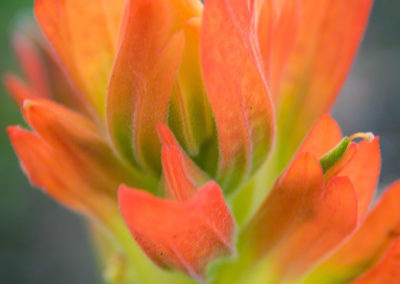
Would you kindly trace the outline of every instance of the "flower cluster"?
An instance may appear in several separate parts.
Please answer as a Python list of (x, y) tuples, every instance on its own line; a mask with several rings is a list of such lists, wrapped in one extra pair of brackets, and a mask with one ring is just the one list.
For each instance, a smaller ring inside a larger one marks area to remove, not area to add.
[(31, 183), (66, 206), (84, 215), (89, 222), (104, 265), (105, 277), (112, 283), (309, 283), (400, 283), (400, 182), (390, 186), (376, 204), (370, 208), (380, 170), (379, 140), (370, 133), (358, 133), (344, 138), (335, 121), (327, 114), (347, 74), (364, 31), (373, 0), (206, 0), (204, 4), (197, 0), (36, 0), (34, 10), (40, 29), (25, 27), (18, 30), (12, 41), (24, 72), (24, 81), (11, 74), (5, 76), (5, 83), (32, 130), (11, 126), (8, 131), (12, 144)]

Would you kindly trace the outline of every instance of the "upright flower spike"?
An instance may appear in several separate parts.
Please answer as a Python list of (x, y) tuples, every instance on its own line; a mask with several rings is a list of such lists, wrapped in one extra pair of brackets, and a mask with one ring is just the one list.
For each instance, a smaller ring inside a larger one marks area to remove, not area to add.
[(399, 245), (400, 239), (399, 182), (391, 185), (371, 211), (370, 207), (380, 170), (379, 139), (368, 133), (357, 133), (345, 138), (335, 121), (326, 112), (334, 99), (354, 56), (371, 6), (372, 0), (260, 0), (206, 0), (204, 5), (197, 0), (35, 0), (35, 14), (46, 38), (32, 28), (20, 27), (13, 41), (24, 74), (21, 78), (8, 74), (4, 80), (32, 130), (12, 126), (7, 129), (13, 146), (31, 183), (68, 207), (86, 216), (98, 245), (108, 283), (174, 283), (178, 284), (209, 283), (290, 284), (400, 283)]
[(256, 17), (256, 1), (251, 0), (241, 1), (209, 0), (205, 2), (201, 34), (201, 53), (204, 83), (215, 116), (218, 133), (220, 157), (220, 179), (223, 186), (226, 190), (231, 190), (241, 182), (250, 172), (254, 172), (265, 160), (272, 144), (274, 133), (274, 116), (269, 92), (265, 76), (257, 40)]

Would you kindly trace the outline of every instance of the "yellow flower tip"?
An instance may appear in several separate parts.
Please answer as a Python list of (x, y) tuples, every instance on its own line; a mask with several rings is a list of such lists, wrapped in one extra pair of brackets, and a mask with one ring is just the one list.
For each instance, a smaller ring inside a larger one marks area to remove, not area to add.
[(104, 279), (111, 282), (112, 283), (119, 283), (123, 279), (126, 269), (126, 255), (120, 252), (111, 256), (107, 264), (106, 268), (104, 272)]
[(356, 139), (361, 139), (365, 140), (369, 142), (372, 142), (375, 137), (375, 135), (371, 132), (358, 132), (350, 136), (350, 141), (352, 141)]

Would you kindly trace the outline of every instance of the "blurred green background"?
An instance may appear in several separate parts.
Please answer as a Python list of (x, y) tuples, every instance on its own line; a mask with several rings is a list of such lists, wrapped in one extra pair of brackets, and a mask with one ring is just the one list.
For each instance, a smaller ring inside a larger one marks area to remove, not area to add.
[[(63, 283), (85, 284), (100, 283), (96, 263), (93, 257), (93, 249), (83, 222), (77, 215), (68, 211), (37, 190), (32, 189), (22, 172), (4, 130), (7, 125), (23, 124), (19, 111), (6, 94), (3, 85), (0, 90), (0, 257), (0, 283), (9, 284), (28, 283), (32, 284)], [(359, 54), (340, 97), (333, 111), (334, 117), (338, 120), (346, 134), (361, 131), (372, 131), (381, 137), (383, 165), (380, 183), (380, 189), (394, 181), (400, 174), (400, 16), (400, 1), (388, 0), (378, 0), (375, 5), (369, 27)], [(11, 30), (19, 13), (32, 11), (33, 0), (0, 0), (0, 73), (7, 71), (19, 72), (9, 41)]]

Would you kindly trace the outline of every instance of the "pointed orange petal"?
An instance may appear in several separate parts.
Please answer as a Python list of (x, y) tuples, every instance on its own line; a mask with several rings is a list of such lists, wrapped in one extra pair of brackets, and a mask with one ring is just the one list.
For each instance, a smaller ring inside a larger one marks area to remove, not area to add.
[(107, 19), (101, 0), (36, 0), (34, 9), (36, 17), (42, 29), (49, 40), (54, 47), (59, 57), (78, 87), (96, 111), (103, 116), (105, 101), (105, 91), (114, 55), (113, 45), (111, 37), (109, 33)]
[(179, 144), (175, 138), (173, 134), (165, 124), (160, 124), (157, 128), (161, 141), (164, 147), (168, 148), (177, 154), (179, 152), (180, 159), (182, 159), (181, 163), (185, 173), (190, 180), (192, 181), (197, 188), (203, 185), (210, 180), (207, 174), (202, 171), (190, 158), (184, 151)]
[(185, 170), (184, 166), (184, 162), (183, 158), (179, 149), (175, 147), (168, 147), (164, 146), (162, 149), (162, 157), (163, 171), (165, 174), (169, 196), (176, 200), (187, 200), (195, 194), (197, 190), (193, 182), (189, 177)]
[(224, 188), (232, 189), (242, 179), (244, 175), (257, 168), (265, 159), (269, 151), (273, 137), (274, 129), (273, 111), (258, 45), (256, 26), (254, 21), (256, 17), (255, 1), (205, 0), (201, 33), (201, 56), (203, 77), (207, 92), (215, 117), (219, 136), (220, 154), (220, 167)]
[(163, 169), (166, 179), (168, 195), (174, 199), (183, 201), (188, 199), (196, 193), (198, 187), (202, 186), (206, 182), (210, 180), (204, 172), (200, 169), (197, 166), (185, 153), (177, 142), (171, 131), (170, 131), (166, 125), (162, 124), (158, 126), (158, 132), (163, 143), (162, 154), (162, 161)]
[(357, 196), (353, 187), (349, 179), (345, 177), (336, 177), (331, 179), (319, 200), (315, 200), (314, 206), (305, 211), (309, 214), (288, 238), (283, 242), (276, 255), (278, 264), (277, 270), (280, 271), (282, 278), (291, 280), (300, 278), (321, 259), (336, 248), (356, 227), (357, 223)]
[(342, 137), (342, 133), (338, 125), (329, 114), (325, 114), (316, 122), (308, 134), (300, 148), (298, 152), (308, 152), (314, 155), (319, 158), (326, 154), (332, 149), (341, 141)]
[(179, 32), (170, 37), (172, 25), (171, 10), (167, 2), (163, 0), (141, 0), (135, 1), (131, 0), (126, 3), (126, 13), (123, 25), (121, 43), (113, 69), (108, 91), (107, 106), (107, 116), (108, 128), (115, 146), (123, 156), (134, 164), (139, 163), (148, 170), (159, 172), (159, 159), (161, 147), (157, 135), (156, 126), (165, 121), (171, 87), (182, 56), (184, 45), (183, 34)]
[[(109, 208), (116, 207), (115, 197), (110, 194), (110, 188), (105, 187), (102, 182), (97, 182), (95, 178), (85, 169), (88, 165), (75, 157), (71, 156), (71, 152), (67, 152), (66, 149), (61, 149), (54, 148), (37, 135), (17, 127), (8, 127), (8, 131), (11, 142), (21, 162), (21, 166), (24, 171), (33, 185), (42, 189), (48, 194), (63, 204), (82, 213), (87, 214), (93, 217), (107, 218), (104, 214), (104, 208)], [(114, 183), (117, 187), (117, 183)]]
[(30, 126), (49, 142), (53, 139), (59, 139), (63, 137), (60, 135), (56, 135), (51, 131), (56, 131), (60, 133), (65, 130), (67, 135), (68, 134), (74, 137), (85, 137), (101, 140), (101, 135), (96, 129), (95, 125), (84, 117), (79, 114), (68, 109), (62, 106), (47, 100), (41, 99), (30, 99), (24, 101), (23, 108), (22, 107), (23, 114)]
[(385, 256), (382, 261), (361, 277), (356, 280), (351, 284), (376, 284), (380, 283), (391, 284), (398, 284), (400, 281), (400, 239), (398, 239)]
[(359, 200), (359, 220), (363, 219), (369, 207), (375, 192), (376, 187), (380, 171), (381, 163), (379, 144), (379, 138), (375, 138), (372, 142), (365, 141), (361, 141), (357, 146), (356, 152), (343, 168), (336, 174), (340, 176), (345, 176), (349, 178), (354, 186)]
[(130, 189), (125, 186), (121, 186), (119, 192), (119, 201), (121, 210), (127, 225), (135, 239), (149, 257), (160, 266), (181, 270), (196, 279), (203, 279), (206, 265), (215, 258), (232, 251), (232, 235), (235, 227), (229, 210), (225, 203), (221, 189), (214, 182), (210, 182), (200, 189), (193, 198), (183, 202), (159, 199), (143, 191)]
[[(57, 198), (59, 194), (63, 196), (60, 200), (75, 208), (75, 204), (70, 204), (69, 197), (73, 200), (79, 199), (80, 206), (84, 207), (87, 199), (92, 199), (87, 206), (92, 206), (98, 195), (98, 199), (109, 199), (115, 203), (117, 189), (120, 183), (124, 181), (132, 185), (147, 186), (141, 182), (144, 178), (139, 176), (116, 159), (112, 151), (102, 139), (93, 124), (83, 117), (64, 108), (54, 103), (42, 100), (25, 100), (23, 107), (24, 116), (37, 133), (32, 135), (37, 138), (23, 138), (15, 140), (14, 145), (27, 173), (37, 172), (34, 184), (44, 189)], [(29, 139), (34, 141), (32, 145), (22, 140)], [(30, 148), (33, 153), (28, 153)], [(85, 208), (76, 208), (82, 210)], [(39, 172), (36, 168), (40, 168)]]
[(321, 193), (323, 186), (323, 182), (322, 169), (320, 165), (319, 160), (309, 153), (300, 153), (294, 160), (287, 170), (277, 181), (273, 189), (244, 232), (248, 231), (249, 242), (252, 242), (255, 254), (257, 258), (263, 257), (287, 235), (291, 233), (296, 226), (306, 217), (307, 213)]
[(400, 182), (397, 182), (388, 188), (375, 207), (366, 218), (365, 221), (357, 231), (336, 253), (321, 264), (307, 279), (306, 283), (315, 283), (316, 280), (323, 279), (331, 279), (331, 282), (327, 281), (325, 283), (335, 283), (347, 281), (353, 279), (380, 261), (383, 256), (387, 251), (399, 237), (400, 227), (400, 212), (399, 208), (400, 196)]

